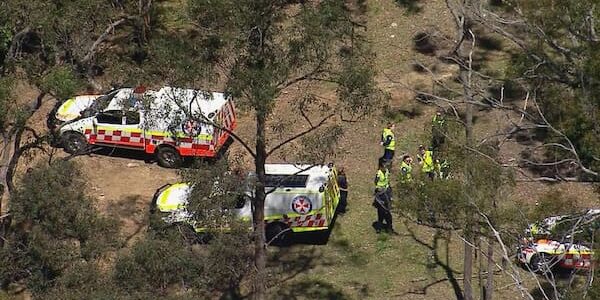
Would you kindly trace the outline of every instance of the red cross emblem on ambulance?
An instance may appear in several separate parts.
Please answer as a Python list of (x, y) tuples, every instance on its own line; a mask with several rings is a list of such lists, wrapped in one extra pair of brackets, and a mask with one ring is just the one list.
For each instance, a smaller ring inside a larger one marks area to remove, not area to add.
[(303, 215), (309, 213), (312, 209), (312, 204), (311, 200), (307, 197), (303, 196), (298, 196), (293, 199), (292, 204), (292, 210), (295, 212)]

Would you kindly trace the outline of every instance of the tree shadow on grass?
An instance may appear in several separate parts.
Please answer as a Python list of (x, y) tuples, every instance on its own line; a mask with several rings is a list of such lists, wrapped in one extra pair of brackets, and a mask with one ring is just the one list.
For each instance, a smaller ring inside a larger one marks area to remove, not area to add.
[(406, 14), (408, 15), (420, 13), (423, 10), (422, 3), (420, 3), (420, 0), (395, 0), (396, 4), (406, 9)]
[(148, 226), (149, 218), (147, 210), (138, 210), (138, 202), (142, 199), (141, 195), (128, 195), (112, 203), (109, 215), (110, 216), (121, 221), (119, 226), (125, 226), (125, 222), (132, 222), (128, 224), (134, 228), (124, 237), (123, 246), (128, 245), (132, 240), (136, 236), (144, 229)]
[(310, 279), (308, 280), (303, 280), (300, 282), (292, 282), (278, 287), (278, 290), (274, 293), (272, 299), (334, 299), (338, 300), (353, 299), (347, 295), (339, 288), (325, 281), (316, 279)]
[[(431, 243), (419, 239), (411, 228), (405, 223), (409, 236), (420, 245), (426, 247), (430, 252), (430, 262), (428, 262), (428, 267), (432, 268), (438, 266), (442, 268), (446, 275), (446, 278), (437, 279), (423, 286), (423, 287), (414, 289), (405, 293), (405, 294), (415, 294), (426, 295), (429, 288), (439, 283), (447, 281), (451, 284), (456, 298), (458, 300), (464, 300), (463, 292), (459, 283), (459, 279), (455, 275), (461, 273), (455, 270), (449, 265), (448, 246), (449, 241), (442, 230), (436, 229), (435, 234), (433, 235)], [(443, 262), (438, 255), (438, 249), (440, 241), (446, 242), (446, 257)]]
[[(349, 297), (343, 293), (341, 289), (325, 281), (321, 280), (306, 278), (297, 279), (298, 275), (306, 274), (316, 267), (326, 267), (333, 266), (336, 262), (323, 256), (322, 251), (319, 247), (302, 245), (298, 245), (291, 247), (281, 247), (270, 253), (267, 266), (269, 271), (270, 282), (268, 282), (268, 287), (271, 295), (270, 299), (349, 299)], [(366, 291), (365, 286), (361, 289)]]

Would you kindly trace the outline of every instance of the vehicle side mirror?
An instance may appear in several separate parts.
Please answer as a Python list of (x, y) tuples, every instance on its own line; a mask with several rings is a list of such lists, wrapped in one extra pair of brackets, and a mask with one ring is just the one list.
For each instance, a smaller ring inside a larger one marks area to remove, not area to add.
[(92, 118), (92, 123), (94, 128), (97, 127), (97, 118), (95, 117)]

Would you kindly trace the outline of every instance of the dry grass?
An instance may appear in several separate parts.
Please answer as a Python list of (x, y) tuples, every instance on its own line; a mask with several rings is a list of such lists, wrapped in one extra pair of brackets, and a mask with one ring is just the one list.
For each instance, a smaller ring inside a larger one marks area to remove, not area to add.
[[(428, 264), (430, 251), (408, 234), (410, 228), (418, 239), (428, 243), (432, 242), (433, 230), (413, 224), (403, 224), (403, 220), (396, 218), (396, 229), (401, 236), (376, 235), (371, 225), (376, 218), (376, 212), (372, 205), (372, 182), (376, 169), (377, 158), (381, 156), (382, 150), (378, 143), (381, 128), (385, 121), (382, 116), (375, 116), (359, 123), (345, 123), (346, 134), (340, 141), (336, 163), (345, 166), (351, 187), (349, 199), (349, 212), (338, 219), (327, 245), (296, 245), (289, 248), (268, 248), (271, 254), (294, 262), (308, 255), (310, 262), (295, 269), (298, 274), (271, 289), (274, 299), (288, 293), (304, 294), (306, 299), (452, 299), (454, 294), (445, 274), (441, 267)], [(391, 94), (393, 107), (403, 109), (419, 108), (423, 114), (414, 118), (404, 118), (397, 126), (396, 133), (400, 142), (397, 152), (415, 152), (417, 145), (423, 142), (423, 131), (428, 125), (434, 108), (422, 106), (414, 101), (414, 95), (402, 85), (430, 84), (429, 77), (413, 70), (412, 63), (415, 58), (433, 64), (435, 59), (413, 52), (413, 36), (430, 28), (447, 29), (453, 26), (442, 0), (423, 1), (422, 11), (416, 14), (407, 14), (405, 9), (396, 5), (392, 0), (369, 0), (369, 37), (377, 54), (377, 67), (380, 72), (379, 80), (381, 87)], [(139, 160), (101, 155), (76, 158), (83, 167), (89, 179), (89, 189), (99, 200), (98, 206), (104, 211), (114, 214), (118, 210), (128, 211), (117, 215), (122, 221), (124, 236), (138, 235), (145, 225), (145, 213), (155, 189), (166, 183), (177, 181), (176, 173)], [(507, 205), (530, 205), (551, 188), (547, 185), (538, 183), (519, 183), (508, 196)], [(554, 186), (582, 199), (582, 203), (599, 205), (597, 195), (592, 193), (592, 187), (581, 184), (562, 184)], [(482, 113), (476, 127), (478, 136), (492, 134), (501, 128), (503, 115)], [(462, 241), (454, 234), (449, 245), (448, 264), (456, 272), (455, 277), (462, 278)], [(497, 282), (496, 299), (516, 299), (519, 295), (506, 276), (495, 276)], [(237, 133), (251, 141), (254, 134), (254, 122), (250, 114), (241, 113)], [(290, 116), (286, 104), (276, 107), (277, 116), (293, 119), (298, 116)], [(230, 156), (243, 156), (243, 150), (238, 143), (233, 143)], [(503, 153), (507, 159), (519, 153), (519, 148), (511, 145)], [(452, 75), (450, 67), (441, 66), (438, 76)], [(33, 159), (24, 161), (21, 170), (33, 163)], [(445, 262), (445, 249), (439, 249), (441, 259)], [(35, 121), (46, 120), (42, 111)], [(423, 292), (424, 287), (439, 280), (442, 282), (430, 286)], [(273, 278), (271, 282), (278, 282), (286, 278)], [(396, 191), (396, 197), (401, 197), (402, 191)], [(137, 164), (128, 168), (129, 163)], [(280, 156), (275, 160), (285, 160)]]

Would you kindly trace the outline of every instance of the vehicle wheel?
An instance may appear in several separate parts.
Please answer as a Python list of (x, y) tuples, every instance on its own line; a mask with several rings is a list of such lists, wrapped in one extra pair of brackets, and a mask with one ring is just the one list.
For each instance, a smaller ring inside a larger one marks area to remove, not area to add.
[(61, 138), (61, 142), (65, 151), (70, 154), (77, 154), (85, 152), (89, 147), (86, 138), (82, 134), (73, 132), (68, 132), (63, 134)]
[(166, 146), (164, 147), (159, 147), (156, 153), (157, 160), (159, 165), (166, 168), (177, 168), (181, 166), (183, 160), (181, 156), (176, 149)]
[(289, 244), (291, 235), (291, 231), (288, 226), (282, 223), (278, 222), (268, 223), (265, 230), (266, 242), (275, 245), (283, 246)]
[(544, 274), (550, 271), (551, 267), (550, 260), (544, 253), (540, 253), (538, 254), (534, 254), (531, 258), (529, 264), (529, 268), (533, 271), (531, 272)]

